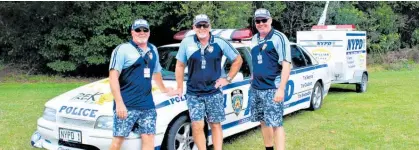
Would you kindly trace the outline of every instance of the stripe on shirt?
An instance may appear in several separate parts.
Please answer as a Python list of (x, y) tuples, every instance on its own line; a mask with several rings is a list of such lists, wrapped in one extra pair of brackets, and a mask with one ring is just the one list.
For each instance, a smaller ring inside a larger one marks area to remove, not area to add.
[(112, 64), (111, 65), (112, 67), (110, 68), (114, 68), (116, 63), (116, 59), (117, 53), (121, 45), (119, 45), (115, 50), (113, 57)]
[(285, 53), (286, 55), (285, 50), (285, 41), (282, 34), (276, 31), (274, 31), (274, 34), (278, 36), (281, 40), (282, 44), (282, 50), (283, 60), (286, 60), (286, 57)]

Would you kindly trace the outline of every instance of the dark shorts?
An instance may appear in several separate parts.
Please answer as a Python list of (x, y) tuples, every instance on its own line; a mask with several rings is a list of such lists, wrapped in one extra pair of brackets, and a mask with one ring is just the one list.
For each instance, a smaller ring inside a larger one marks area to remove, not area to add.
[(278, 90), (274, 89), (263, 90), (259, 90), (252, 88), (250, 88), (250, 96), (249, 98), (251, 102), (251, 121), (254, 122), (261, 122), (261, 121), (265, 122), (266, 126), (271, 127), (279, 127), (283, 126), (283, 101), (282, 101), (278, 103), (273, 100), (276, 92)]
[(220, 93), (208, 96), (202, 96), (186, 95), (187, 103), (189, 111), (189, 114), (192, 121), (199, 121), (204, 120), (205, 115), (207, 117), (207, 121), (211, 123), (219, 123), (225, 120), (224, 101), (223, 94), (221, 93)]
[[(113, 132), (113, 136), (120, 136), (127, 137), (131, 131), (138, 134), (155, 134), (156, 130), (156, 120), (157, 114), (155, 109), (149, 109), (145, 110), (129, 110), (128, 113), (128, 117), (125, 119), (121, 119), (116, 115), (116, 111), (114, 111)], [(138, 127), (133, 128), (135, 123), (137, 123)]]

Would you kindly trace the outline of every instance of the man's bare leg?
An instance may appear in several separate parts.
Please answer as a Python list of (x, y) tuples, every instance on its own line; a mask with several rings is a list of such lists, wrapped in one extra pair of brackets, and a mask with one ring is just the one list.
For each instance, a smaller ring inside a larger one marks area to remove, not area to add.
[(223, 137), (222, 128), (220, 123), (210, 123), (210, 125), (212, 133), (212, 139), (214, 150), (222, 150), (223, 141)]
[(199, 150), (206, 150), (206, 142), (205, 133), (203, 129), (205, 124), (203, 120), (199, 121), (193, 121), (192, 124), (192, 133), (194, 141), (194, 142), (197, 146)]
[(120, 150), (122, 144), (124, 140), (124, 137), (114, 137), (111, 144), (110, 150)]

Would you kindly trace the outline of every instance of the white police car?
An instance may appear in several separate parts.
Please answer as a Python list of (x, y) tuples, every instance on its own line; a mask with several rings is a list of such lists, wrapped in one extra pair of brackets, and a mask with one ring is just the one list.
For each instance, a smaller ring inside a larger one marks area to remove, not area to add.
[[(42, 117), (37, 120), (37, 131), (33, 134), (31, 144), (36, 147), (51, 149), (109, 149), (112, 140), (113, 98), (109, 86), (108, 78), (86, 85), (67, 92), (52, 99), (45, 104), (45, 109)], [(292, 58), (292, 68), (291, 75), (287, 84), (285, 100), (285, 115), (298, 110), (309, 108), (313, 110), (320, 108), (323, 100), (327, 93), (331, 82), (328, 76), (328, 64), (321, 64), (303, 48), (293, 43), (291, 48)], [(153, 85), (153, 94), (157, 112), (157, 123), (155, 141), (155, 149), (174, 149), (179, 150), (197, 148), (194, 146), (185, 98), (169, 97), (159, 91), (157, 87)], [(250, 122), (250, 112), (248, 95), (252, 64), (250, 53), (250, 41), (230, 42), (240, 53), (243, 58), (243, 63), (240, 71), (230, 84), (222, 88), (224, 96), (224, 104), (226, 119), (222, 124), (224, 135), (226, 137), (239, 133), (259, 125), (259, 123)], [(164, 81), (166, 86), (176, 87), (174, 72), (176, 61), (176, 56), (179, 44), (170, 44), (158, 48)], [(222, 36), (227, 35), (228, 39), (247, 39), (251, 37), (251, 30), (213, 30), (212, 33)], [(122, 149), (140, 149), (141, 144), (139, 135), (131, 133), (122, 145)], [(228, 72), (232, 64), (223, 58), (224, 69)], [(212, 144), (210, 128), (207, 128), (208, 138), (208, 144)], [(180, 32), (174, 38), (182, 38), (189, 33)]]

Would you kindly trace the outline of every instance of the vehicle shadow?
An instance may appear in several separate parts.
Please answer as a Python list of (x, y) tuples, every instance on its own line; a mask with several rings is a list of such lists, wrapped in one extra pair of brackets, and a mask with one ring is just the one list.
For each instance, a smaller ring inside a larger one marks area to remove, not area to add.
[(332, 87), (329, 89), (329, 93), (333, 94), (350, 92), (356, 92), (355, 88), (353, 87), (354, 88), (345, 87), (347, 88), (336, 87)]

